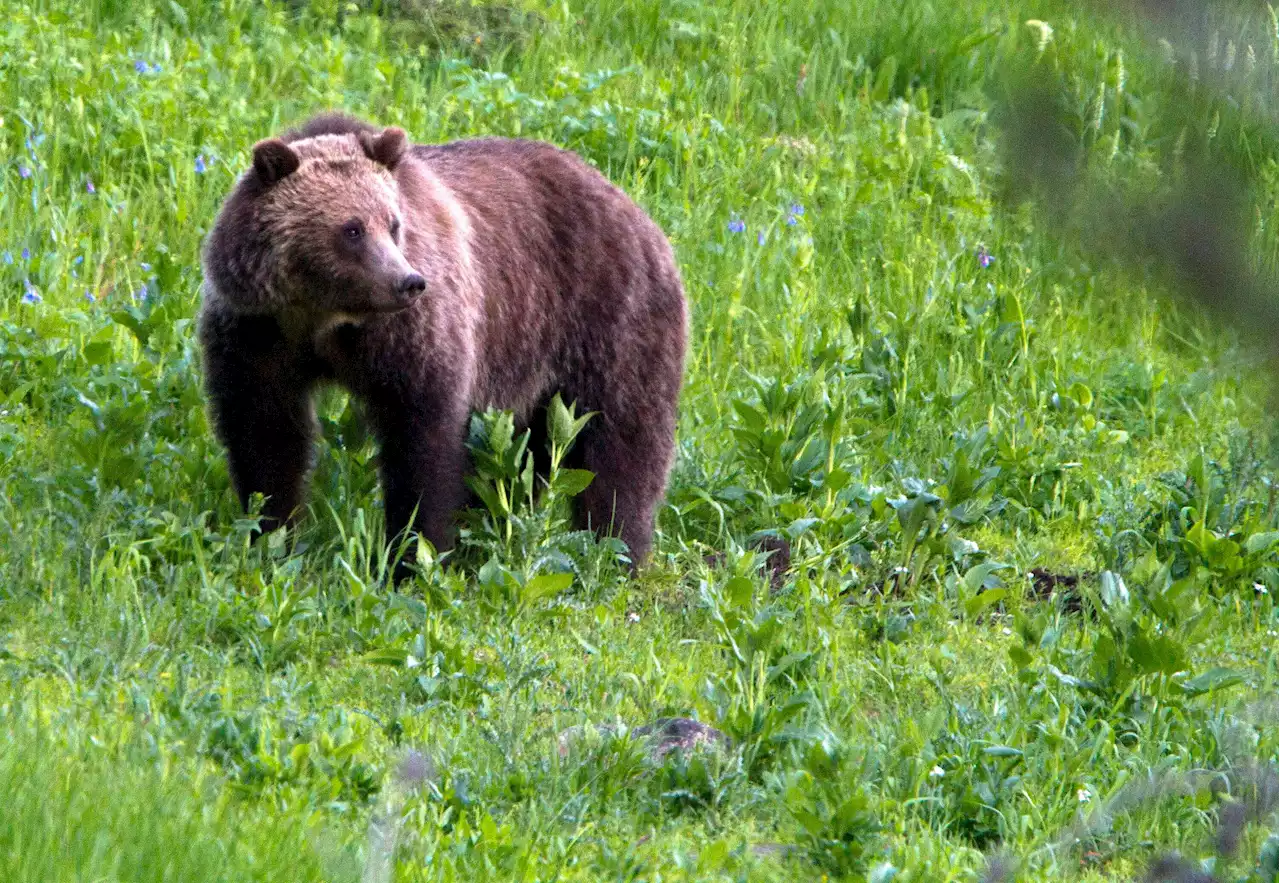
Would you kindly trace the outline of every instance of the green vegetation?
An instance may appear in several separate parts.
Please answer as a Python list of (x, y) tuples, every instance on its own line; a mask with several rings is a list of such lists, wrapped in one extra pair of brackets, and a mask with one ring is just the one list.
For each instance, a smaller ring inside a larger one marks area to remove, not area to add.
[[(694, 0), (581, 0), (520, 6), (425, 0), (359, 3), (17, 0), (0, 31), (0, 517), (0, 878), (7, 880), (976, 880), (996, 852), (1020, 863), (1019, 880), (1134, 880), (1155, 856), (1175, 848), (1227, 880), (1276, 880), (1276, 817), (1264, 799), (1232, 855), (1214, 859), (1214, 830), (1277, 764), (1277, 445), (1274, 364), (1234, 328), (1176, 297), (1156, 259), (1098, 247), (1077, 222), (1055, 223), (1011, 186), (1018, 156), (998, 130), (1014, 71), (1044, 74), (1065, 122), (1058, 128), (1096, 181), (1157, 197), (1186, 177), (1180, 162), (1218, 163), (1248, 185), (1240, 262), (1276, 287), (1276, 18), (1250, 4), (1214, 9), (1204, 29), (1165, 34), (1157, 24), (1096, 19), (1075, 4)], [(583, 477), (564, 473), (548, 503), (528, 503), (519, 444), (501, 415), (478, 415), (472, 429), (485, 501), (460, 549), (396, 593), (388, 587), (372, 447), (344, 396), (326, 394), (312, 511), (293, 551), (276, 540), (252, 545), (203, 410), (193, 332), (200, 240), (256, 140), (324, 107), (343, 107), (434, 141), (484, 133), (545, 138), (578, 150), (637, 198), (672, 236), (695, 315), (676, 466), (651, 572), (630, 581), (608, 547), (566, 531), (558, 507)], [(650, 722), (662, 716), (692, 717), (723, 730), (732, 746), (650, 761), (639, 741), (607, 735), (556, 750), (569, 726)], [(761, 536), (790, 542), (790, 570), (762, 569)]]

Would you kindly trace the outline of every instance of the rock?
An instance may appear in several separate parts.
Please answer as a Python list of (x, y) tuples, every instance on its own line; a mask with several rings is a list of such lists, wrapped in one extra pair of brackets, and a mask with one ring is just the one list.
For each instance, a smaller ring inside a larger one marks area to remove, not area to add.
[(678, 718), (660, 718), (652, 723), (635, 728), (630, 732), (633, 739), (647, 739), (650, 757), (656, 762), (660, 762), (673, 751), (688, 752), (703, 746), (727, 749), (730, 743), (728, 737), (718, 729), (691, 719)]
[[(766, 557), (758, 571), (768, 577), (771, 591), (775, 592), (782, 588), (791, 566), (791, 547), (789, 541), (783, 537), (765, 534), (750, 542), (747, 547), (765, 553)], [(704, 557), (704, 561), (709, 567), (718, 568), (724, 564), (726, 557), (724, 552), (714, 552)]]
[(572, 726), (560, 732), (557, 737), (557, 751), (560, 757), (567, 757), (576, 745), (589, 738), (604, 739), (625, 734), (634, 740), (644, 740), (650, 761), (660, 764), (672, 751), (689, 752), (702, 747), (726, 749), (730, 746), (730, 739), (722, 732), (711, 726), (688, 718), (673, 717), (657, 719), (651, 723), (628, 729), (626, 725), (621, 723)]

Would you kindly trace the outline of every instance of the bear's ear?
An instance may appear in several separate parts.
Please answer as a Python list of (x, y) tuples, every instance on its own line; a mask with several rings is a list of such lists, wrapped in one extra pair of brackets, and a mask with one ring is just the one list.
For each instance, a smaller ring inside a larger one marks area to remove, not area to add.
[(408, 146), (407, 136), (403, 129), (396, 127), (388, 127), (376, 136), (368, 132), (363, 132), (358, 135), (362, 147), (365, 153), (370, 159), (383, 165), (392, 171), (402, 158)]
[(253, 149), (253, 164), (255, 173), (263, 185), (269, 186), (293, 173), (300, 166), (300, 157), (291, 147), (279, 139), (274, 138), (258, 142)]

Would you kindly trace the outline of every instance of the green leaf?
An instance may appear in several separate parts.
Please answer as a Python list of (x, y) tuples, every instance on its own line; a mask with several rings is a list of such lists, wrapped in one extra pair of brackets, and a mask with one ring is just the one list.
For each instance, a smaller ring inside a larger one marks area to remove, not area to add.
[(813, 654), (808, 652), (795, 652), (786, 655), (775, 664), (769, 668), (766, 674), (766, 683), (772, 683), (790, 670), (799, 666), (811, 658)]
[(970, 594), (977, 594), (986, 589), (994, 589), (1001, 586), (1001, 582), (992, 576), (998, 571), (1007, 567), (1007, 565), (995, 562), (986, 562), (967, 569), (963, 579), (964, 586)]
[[(176, 23), (183, 28), (189, 27), (189, 20), (187, 12), (185, 8), (176, 2), (170, 0), (169, 7), (171, 13)], [(167, 255), (162, 255), (162, 257), (167, 257)]]
[(359, 658), (364, 662), (375, 665), (404, 666), (408, 657), (407, 651), (402, 648), (382, 648), (365, 654)]
[(29, 392), (35, 388), (35, 381), (27, 381), (17, 385), (7, 398), (7, 403), (14, 404), (21, 402)]
[(558, 573), (554, 574), (541, 574), (529, 580), (524, 587), (523, 596), (526, 601), (534, 602), (557, 595), (565, 590), (572, 584), (573, 575), (569, 573)]
[(493, 517), (499, 518), (509, 514), (509, 506), (505, 505), (496, 490), (490, 482), (475, 476), (468, 476), (466, 483), (480, 499)]
[(548, 432), (552, 443), (559, 447), (564, 447), (571, 441), (573, 434), (573, 417), (569, 410), (564, 404), (559, 393), (556, 393), (547, 407)]
[(599, 654), (599, 648), (584, 639), (575, 629), (570, 629), (570, 632), (580, 647), (588, 654), (594, 656)]
[(1086, 409), (1091, 407), (1093, 400), (1093, 396), (1091, 390), (1087, 386), (1077, 381), (1070, 386), (1068, 392), (1071, 397), (1080, 404), (1080, 406)]
[(922, 494), (907, 501), (897, 508), (897, 517), (903, 532), (904, 540), (908, 542), (914, 541), (926, 519), (929, 509), (927, 501)]
[(1125, 608), (1129, 605), (1130, 595), (1122, 577), (1111, 571), (1104, 571), (1100, 578), (1100, 590), (1101, 598), (1105, 606), (1110, 609)]
[(1024, 755), (1021, 750), (1008, 746), (991, 746), (983, 749), (983, 754), (988, 756), (1004, 758), (1020, 758)]
[(884, 102), (888, 100), (894, 84), (898, 67), (897, 56), (889, 55), (882, 61), (877, 70), (876, 78), (872, 89), (870, 97), (873, 102)]
[(741, 400), (734, 400), (732, 406), (746, 429), (753, 433), (760, 433), (766, 427), (766, 418), (763, 412)]
[(594, 475), (591, 471), (583, 469), (561, 469), (556, 472), (552, 482), (552, 488), (555, 493), (568, 497), (576, 496), (588, 487), (594, 479)]
[(1245, 551), (1249, 554), (1257, 554), (1277, 545), (1280, 540), (1280, 534), (1276, 531), (1254, 533), (1248, 537), (1244, 544)]
[(1182, 682), (1180, 686), (1188, 695), (1195, 696), (1238, 685), (1244, 682), (1244, 677), (1237, 671), (1222, 667), (1214, 667), (1193, 678)]
[(1166, 635), (1157, 635), (1153, 640), (1140, 630), (1136, 630), (1129, 642), (1129, 656), (1141, 674), (1152, 674), (1157, 673), (1172, 674), (1185, 669), (1187, 664), (1186, 651), (1182, 644)]
[(751, 581), (744, 577), (739, 576), (731, 579), (725, 584), (725, 593), (731, 605), (737, 608), (749, 608), (754, 597), (755, 587)]
[(988, 591), (965, 600), (965, 612), (968, 617), (974, 618), (993, 605), (1003, 600), (1008, 594), (1007, 589), (1000, 588)]
[(841, 468), (837, 468), (826, 474), (823, 483), (823, 487), (829, 491), (837, 492), (848, 486), (852, 477), (849, 472)]

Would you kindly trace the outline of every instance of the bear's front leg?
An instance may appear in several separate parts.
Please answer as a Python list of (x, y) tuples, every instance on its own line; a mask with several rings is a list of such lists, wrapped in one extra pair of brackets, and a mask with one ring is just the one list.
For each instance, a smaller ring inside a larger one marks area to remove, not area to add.
[(265, 498), (260, 526), (267, 532), (294, 520), (303, 501), (307, 476), (311, 467), (316, 424), (310, 395), (316, 379), (308, 373), (301, 359), (293, 355), (274, 319), (267, 317), (254, 317), (202, 315), (200, 331), (204, 353), (205, 380), (215, 432), (227, 452), (231, 481), (243, 508), (248, 511), (252, 494), (261, 493)]
[[(380, 468), (385, 507), (387, 541), (394, 552), (407, 529), (426, 539), (439, 551), (450, 549), (454, 538), (454, 516), (466, 501), (465, 473), (467, 466), (465, 443), (466, 410), (458, 403), (442, 401), (435, 397), (409, 394), (392, 402), (372, 403), (371, 416), (380, 444)], [(411, 545), (394, 572), (397, 583), (409, 576), (415, 550)]]

